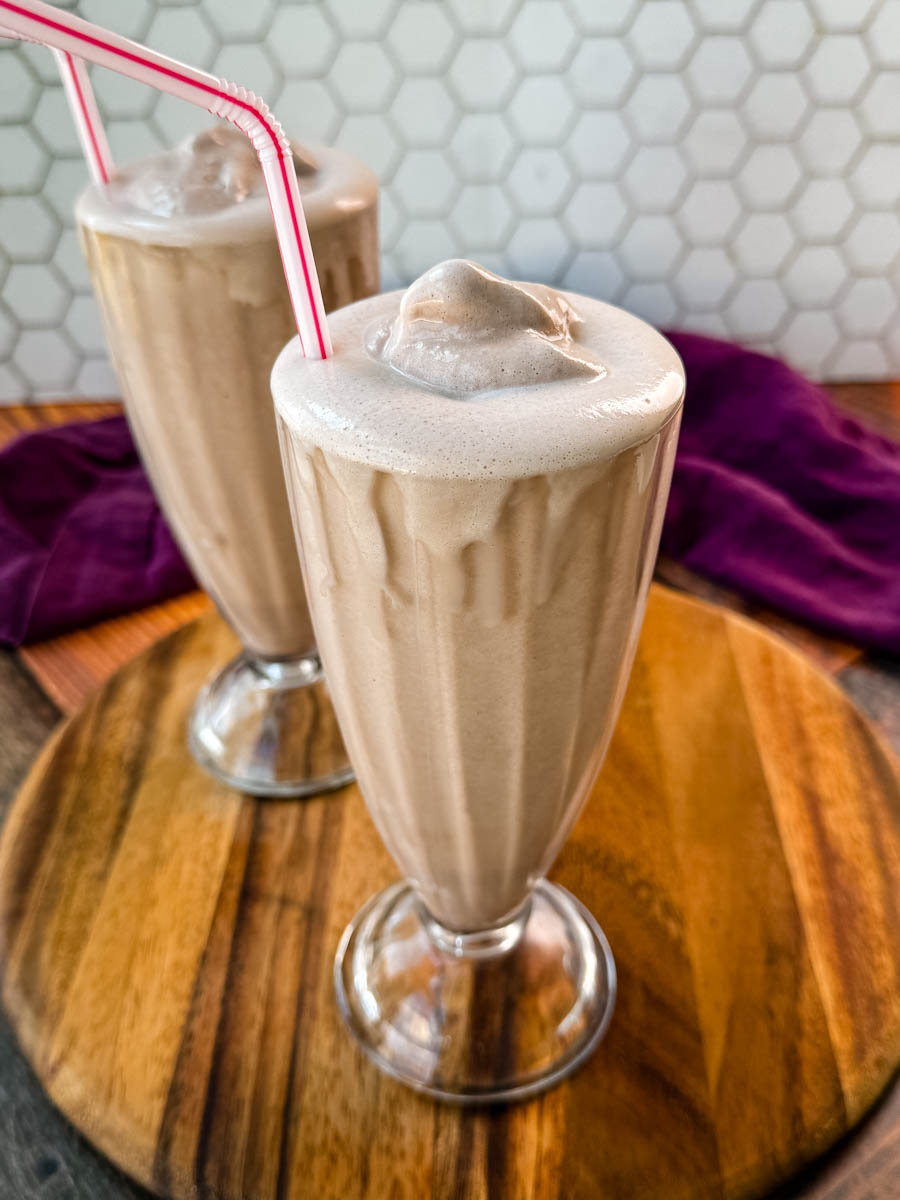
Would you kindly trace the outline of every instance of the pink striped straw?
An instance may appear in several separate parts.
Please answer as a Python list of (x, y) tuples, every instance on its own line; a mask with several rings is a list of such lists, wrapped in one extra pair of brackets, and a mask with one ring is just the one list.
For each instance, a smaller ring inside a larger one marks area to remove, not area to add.
[[(333, 353), (290, 146), (281, 126), (263, 101), (246, 89), (150, 49), (38, 0), (0, 0), (0, 28), (17, 36), (36, 41), (68, 55), (87, 60), (185, 100), (228, 120), (249, 136), (259, 158), (264, 175), (290, 297), (304, 355), (313, 358), (327, 358)], [(91, 127), (97, 133), (99, 122)]]
[[(83, 61), (66, 52), (53, 49), (53, 53), (64, 87), (79, 139), (93, 179), (95, 183), (107, 183), (114, 169), (113, 160), (91, 84)], [(31, 41), (33, 40), (0, 25), (0, 37)]]
[(54, 54), (81, 145), (95, 183), (104, 184), (108, 182), (114, 170), (114, 163), (99, 111), (84, 61), (66, 51), (52, 49)]

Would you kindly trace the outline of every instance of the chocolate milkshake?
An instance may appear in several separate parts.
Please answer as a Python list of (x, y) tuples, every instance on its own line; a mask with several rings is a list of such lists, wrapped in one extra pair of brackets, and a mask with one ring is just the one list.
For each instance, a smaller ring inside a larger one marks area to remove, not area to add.
[[(542, 879), (570, 831), (599, 770), (624, 693), (650, 581), (673, 462), (685, 378), (676, 353), (661, 336), (638, 319), (599, 301), (503, 280), (466, 261), (437, 266), (408, 289), (353, 305), (331, 318), (335, 357), (310, 367), (294, 341), (281, 353), (272, 376), (289, 488), (318, 639), (350, 757), (378, 829), (408, 881), (397, 894), (377, 897), (349, 931), (337, 971), (345, 1017), (364, 1046), (382, 1066), (421, 1089), (458, 1098), (505, 1097), (552, 1082), (564, 1041), (569, 1069), (609, 1014), (584, 1022), (586, 977), (607, 957), (598, 929)], [(536, 919), (546, 946), (551, 926), (566, 946), (557, 963), (582, 964), (570, 998), (581, 1014), (572, 1041), (561, 1040), (556, 1022), (539, 1052), (524, 1051), (510, 1083), (461, 1081), (446, 1064), (448, 1026), (433, 989), (462, 988), (457, 976), (469, 954), (534, 945)], [(424, 1006), (436, 1032), (432, 1062), (406, 1019)], [(430, 980), (431, 997), (397, 967), (411, 957)], [(453, 961), (431, 970), (436, 945)]]
[[(88, 187), (76, 206), (81, 236), (134, 437), (167, 519), (197, 577), (236, 632), (247, 653), (204, 697), (193, 726), (193, 745), (203, 763), (237, 786), (265, 794), (309, 791), (347, 769), (342, 749), (334, 745), (318, 755), (312, 771), (294, 762), (285, 737), (274, 749), (270, 698), (278, 692), (279, 721), (287, 722), (285, 693), (318, 677), (315, 647), (290, 523), (268, 382), (272, 361), (295, 327), (262, 176), (254, 150), (243, 133), (219, 125), (174, 149), (123, 168), (108, 185)], [(334, 308), (378, 291), (377, 182), (366, 168), (340, 151), (295, 148), (295, 161), (326, 307)]]

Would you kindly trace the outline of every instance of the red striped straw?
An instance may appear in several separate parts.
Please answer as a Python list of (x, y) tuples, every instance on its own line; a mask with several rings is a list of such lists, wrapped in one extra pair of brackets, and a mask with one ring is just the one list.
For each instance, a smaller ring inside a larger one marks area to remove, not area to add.
[[(91, 84), (83, 61), (68, 53), (53, 49), (53, 53), (64, 87), (79, 139), (93, 179), (95, 183), (107, 183), (114, 170), (113, 160)], [(0, 26), (0, 37), (32, 41), (10, 29)]]
[(54, 54), (81, 145), (95, 183), (104, 184), (108, 182), (114, 170), (114, 164), (105, 131), (84, 61), (68, 52), (54, 49)]
[[(84, 59), (185, 100), (232, 122), (252, 140), (263, 170), (285, 274), (304, 355), (311, 358), (329, 358), (332, 348), (290, 146), (281, 126), (263, 101), (246, 89), (150, 49), (38, 0), (0, 0), (0, 30), (43, 44), (76, 59)], [(98, 121), (90, 126), (96, 135), (101, 128)], [(90, 111), (85, 106), (85, 119), (90, 120)]]

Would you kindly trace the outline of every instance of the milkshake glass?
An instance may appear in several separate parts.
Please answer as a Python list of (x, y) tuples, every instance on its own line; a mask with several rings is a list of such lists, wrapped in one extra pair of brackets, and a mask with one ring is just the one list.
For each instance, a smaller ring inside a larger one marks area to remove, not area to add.
[[(126, 166), (106, 185), (88, 187), (76, 206), (80, 233), (131, 429), (165, 516), (195, 575), (239, 637), (244, 650), (203, 689), (190, 719), (189, 740), (197, 761), (228, 784), (258, 795), (302, 795), (340, 786), (352, 777), (321, 671), (293, 539), (268, 380), (273, 361), (295, 327), (262, 175), (253, 147), (241, 132), (221, 125), (173, 149)], [(337, 150), (294, 148), (299, 180), (326, 307), (336, 308), (378, 290), (377, 184), (369, 169)]]
[(543, 878), (571, 830), (600, 768), (622, 700), (641, 623), (671, 475), (685, 381), (680, 361), (666, 339), (638, 319), (599, 301), (503, 280), (464, 260), (438, 265), (408, 289), (351, 305), (330, 319), (335, 357), (310, 365), (293, 340), (276, 361), (272, 377), (291, 505), (302, 551), (311, 609), (341, 728), (371, 815), (406, 880), (373, 898), (349, 926), (337, 954), (335, 980), (341, 1012), (363, 1048), (382, 1069), (423, 1092), (459, 1101), (505, 1100), (539, 1092), (575, 1068), (594, 1049), (610, 1018), (615, 992), (614, 962), (599, 926), (575, 898)]

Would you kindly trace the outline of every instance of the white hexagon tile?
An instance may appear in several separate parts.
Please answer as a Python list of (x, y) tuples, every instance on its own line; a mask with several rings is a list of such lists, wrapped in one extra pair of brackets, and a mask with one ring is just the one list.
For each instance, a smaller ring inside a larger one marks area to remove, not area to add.
[[(370, 163), (383, 184), (381, 223), (384, 284), (401, 285), (442, 256), (468, 253), (496, 269), (616, 300), (656, 322), (727, 336), (780, 355), (817, 377), (876, 377), (900, 372), (900, 0), (246, 0), (66, 0), (67, 8), (260, 91), (295, 137), (332, 141)], [(109, 393), (115, 386), (73, 225), (72, 204), (87, 175), (52, 61), (41, 47), (0, 43), (0, 401)], [(93, 81), (117, 160), (148, 153), (204, 126), (204, 113), (98, 70)]]

